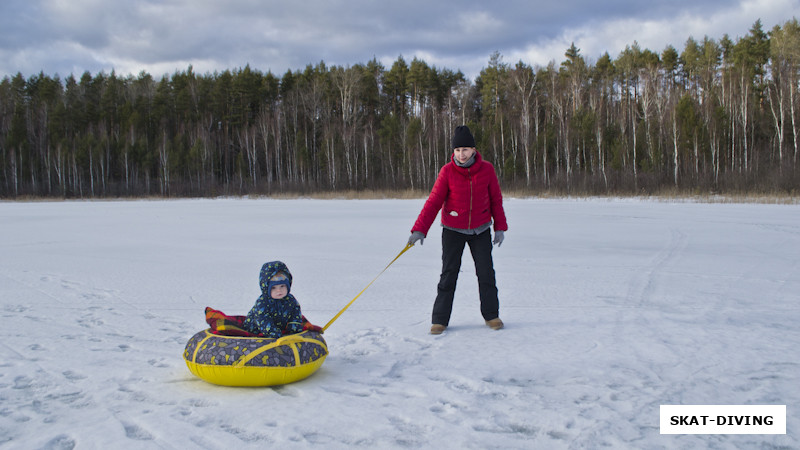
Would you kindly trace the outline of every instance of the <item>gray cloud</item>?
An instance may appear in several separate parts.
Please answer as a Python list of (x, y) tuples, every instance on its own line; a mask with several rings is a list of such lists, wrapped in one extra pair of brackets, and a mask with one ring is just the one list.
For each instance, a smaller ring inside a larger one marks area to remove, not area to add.
[(115, 70), (122, 75), (147, 71), (156, 76), (193, 66), (200, 73), (250, 66), (280, 74), (323, 61), (329, 65), (350, 65), (376, 59), (388, 65), (401, 55), (409, 61), (416, 56), (437, 67), (463, 71), (474, 77), (495, 50), (501, 52), (507, 61), (543, 65), (551, 60), (562, 61), (565, 49), (574, 41), (586, 58), (596, 58), (605, 51), (614, 55), (636, 40), (644, 47), (660, 52), (668, 43), (680, 48), (689, 36), (720, 38), (723, 34), (744, 35), (755, 20), (761, 18), (766, 30), (800, 14), (800, 0), (659, 0), (648, 2), (633, 0), (538, 2), (511, 0), (490, 4), (471, 0), (381, 2), (370, 0), (311, 0), (300, 2), (249, 0), (133, 0), (122, 2), (103, 0), (4, 0), (0, 5), (0, 77), (20, 72), (26, 75), (42, 72), (63, 75)]

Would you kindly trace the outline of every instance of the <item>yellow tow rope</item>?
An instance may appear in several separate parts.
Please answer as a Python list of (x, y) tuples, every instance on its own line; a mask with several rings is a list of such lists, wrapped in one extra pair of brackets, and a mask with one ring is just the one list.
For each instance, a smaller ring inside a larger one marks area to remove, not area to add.
[(323, 327), (323, 331), (327, 330), (328, 327), (336, 320), (354, 303), (356, 299), (360, 297), (366, 289), (370, 287), (377, 279), (379, 277), (404, 253), (415, 244), (407, 244), (406, 246), (381, 272), (365, 287), (340, 311)]

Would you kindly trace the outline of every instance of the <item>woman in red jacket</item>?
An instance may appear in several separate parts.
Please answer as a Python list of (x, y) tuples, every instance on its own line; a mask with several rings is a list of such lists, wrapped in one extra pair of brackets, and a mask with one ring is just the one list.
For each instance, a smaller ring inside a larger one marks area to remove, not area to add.
[[(508, 229), (502, 203), (502, 195), (493, 165), (486, 162), (476, 150), (474, 138), (467, 126), (458, 126), (452, 139), (453, 153), (452, 160), (443, 166), (427, 200), (413, 227), (408, 243), (412, 245), (418, 241), (422, 244), (437, 214), (441, 209), (442, 235), (442, 267), (437, 296), (433, 308), (431, 334), (440, 334), (448, 327), (464, 246), (468, 244), (474, 261), (479, 284), (480, 310), (486, 324), (494, 330), (502, 329), (503, 323), (499, 317), (499, 304), (492, 255), (492, 243), (499, 245), (503, 242), (504, 232)], [(495, 235), (493, 242), (490, 231), (493, 223)]]

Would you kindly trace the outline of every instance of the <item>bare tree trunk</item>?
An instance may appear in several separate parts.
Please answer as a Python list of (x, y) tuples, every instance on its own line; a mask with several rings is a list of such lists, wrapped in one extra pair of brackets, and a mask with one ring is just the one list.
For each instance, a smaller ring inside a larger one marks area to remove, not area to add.
[(271, 114), (270, 116), (266, 110), (262, 110), (258, 122), (263, 149), (265, 169), (265, 173), (268, 180), (268, 189), (269, 187), (270, 157), (269, 158), (270, 140), (270, 132), (269, 134)]
[(358, 79), (358, 73), (355, 69), (349, 68), (338, 68), (340, 69), (332, 71), (334, 82), (339, 91), (339, 96), (341, 111), (341, 121), (342, 131), (341, 135), (344, 147), (345, 159), (345, 165), (347, 170), (348, 184), (351, 188), (355, 181), (354, 166), (357, 166), (357, 156), (354, 149), (355, 145), (355, 129), (354, 125), (356, 112), (355, 104), (355, 98)]
[(169, 156), (167, 146), (167, 141), (166, 132), (162, 132), (162, 144), (159, 148), (159, 160), (161, 171), (161, 196), (169, 196)]
[(63, 152), (61, 144), (58, 144), (55, 150), (54, 163), (54, 169), (58, 185), (63, 194), (65, 191), (64, 178), (63, 156)]
[(12, 183), (14, 188), (14, 195), (16, 198), (19, 194), (19, 189), (18, 168), (16, 158), (16, 152), (13, 148), (10, 153), (12, 179)]
[[(775, 84), (773, 89), (771, 86), (767, 88), (767, 96), (769, 100), (770, 110), (773, 119), (777, 141), (777, 145), (779, 165), (779, 170), (782, 170), (783, 156), (783, 143), (785, 118), (783, 101), (783, 97), (780, 86), (781, 85)], [(778, 111), (774, 110), (777, 102)], [(774, 90), (780, 91), (773, 95)]]
[(742, 134), (743, 138), (742, 141), (743, 148), (742, 161), (740, 166), (746, 173), (748, 170), (748, 149), (749, 149), (747, 137), (748, 115), (748, 101), (749, 85), (745, 79), (744, 70), (740, 76), (741, 100), (741, 104), (739, 113), (739, 117), (742, 125)]
[(530, 105), (534, 90), (535, 84), (535, 76), (532, 71), (525, 67), (518, 67), (512, 74), (514, 82), (520, 95), (521, 107), (520, 121), (521, 125), (521, 148), (524, 154), (526, 181), (527, 186), (531, 185), (530, 141), (531, 131), (531, 107)]
[(678, 185), (679, 163), (678, 131), (677, 122), (677, 118), (673, 110), (672, 126), (673, 154), (673, 171), (674, 185), (677, 189)]
[[(637, 122), (635, 113), (631, 113), (631, 122), (633, 142), (632, 149), (632, 164), (634, 179), (634, 187), (638, 192), (638, 184), (637, 149)], [(634, 106), (635, 109), (635, 102), (633, 102)]]
[(598, 166), (602, 174), (606, 190), (608, 192), (608, 181), (605, 169), (605, 159), (604, 154), (602, 148), (602, 126), (599, 120), (595, 130), (597, 145), (598, 162)]
[(798, 152), (798, 131), (796, 122), (795, 103), (794, 96), (795, 98), (795, 90), (796, 84), (793, 80), (789, 84), (789, 93), (790, 91), (789, 97), (790, 113), (792, 126), (793, 142), (794, 149), (793, 158), (793, 164), (796, 164), (797, 160)]
[(716, 131), (712, 129), (710, 139), (710, 143), (712, 158), (712, 168), (714, 179), (715, 186), (718, 182), (719, 170), (719, 147), (716, 136)]
[(334, 143), (332, 137), (328, 137), (326, 140), (326, 147), (328, 158), (328, 162), (329, 182), (333, 190), (337, 189), (336, 188), (336, 179), (335, 158)]

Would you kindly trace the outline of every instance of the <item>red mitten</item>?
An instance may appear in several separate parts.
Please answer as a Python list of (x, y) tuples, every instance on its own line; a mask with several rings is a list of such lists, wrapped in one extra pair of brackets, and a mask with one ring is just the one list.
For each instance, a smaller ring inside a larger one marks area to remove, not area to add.
[(306, 331), (314, 331), (319, 333), (323, 333), (324, 332), (323, 328), (312, 324), (304, 317), (306, 316), (302, 316), (303, 324), (303, 330)]

